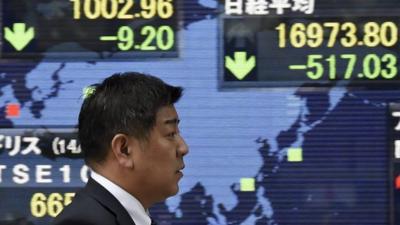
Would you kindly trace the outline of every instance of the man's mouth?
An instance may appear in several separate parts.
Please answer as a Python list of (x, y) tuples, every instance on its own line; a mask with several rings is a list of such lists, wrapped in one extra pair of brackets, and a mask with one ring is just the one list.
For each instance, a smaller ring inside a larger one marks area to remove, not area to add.
[(182, 173), (182, 172), (185, 167), (185, 165), (184, 165), (180, 167), (181, 168), (177, 170), (176, 173)]

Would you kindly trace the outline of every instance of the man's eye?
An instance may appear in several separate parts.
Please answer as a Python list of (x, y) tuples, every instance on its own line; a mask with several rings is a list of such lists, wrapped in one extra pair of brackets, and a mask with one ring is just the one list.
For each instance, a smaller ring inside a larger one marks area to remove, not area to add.
[(166, 136), (171, 137), (175, 137), (177, 133), (175, 132), (171, 132), (173, 133), (170, 133)]

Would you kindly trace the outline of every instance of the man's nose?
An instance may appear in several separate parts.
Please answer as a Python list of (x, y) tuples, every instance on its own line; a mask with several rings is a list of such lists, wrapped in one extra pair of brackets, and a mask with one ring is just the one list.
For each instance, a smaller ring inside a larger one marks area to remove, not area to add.
[(189, 150), (188, 146), (185, 141), (183, 137), (179, 135), (179, 136), (180, 141), (179, 139), (178, 153), (179, 155), (184, 156), (187, 154), (188, 154)]

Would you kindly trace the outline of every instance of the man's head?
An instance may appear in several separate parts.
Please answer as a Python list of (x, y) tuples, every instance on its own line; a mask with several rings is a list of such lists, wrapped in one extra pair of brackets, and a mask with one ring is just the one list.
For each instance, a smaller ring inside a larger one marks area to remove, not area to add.
[(91, 167), (122, 187), (139, 199), (145, 202), (141, 204), (151, 204), (176, 193), (178, 189), (177, 182), (182, 175), (179, 170), (183, 168), (183, 157), (188, 151), (186, 144), (180, 135), (178, 127), (179, 118), (174, 106), (181, 96), (182, 88), (168, 85), (159, 79), (148, 75), (130, 72), (121, 74), (114, 74), (95, 87), (95, 91), (84, 100), (79, 117), (79, 137), (86, 162)]

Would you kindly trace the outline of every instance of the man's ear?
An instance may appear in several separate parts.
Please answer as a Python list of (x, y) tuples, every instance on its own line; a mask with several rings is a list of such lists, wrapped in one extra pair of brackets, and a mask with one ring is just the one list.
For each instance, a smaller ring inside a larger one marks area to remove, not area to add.
[(116, 134), (113, 138), (111, 142), (111, 146), (112, 152), (119, 165), (125, 167), (129, 168), (133, 168), (134, 166), (134, 157), (133, 157), (135, 146), (134, 140), (128, 136), (124, 134)]

